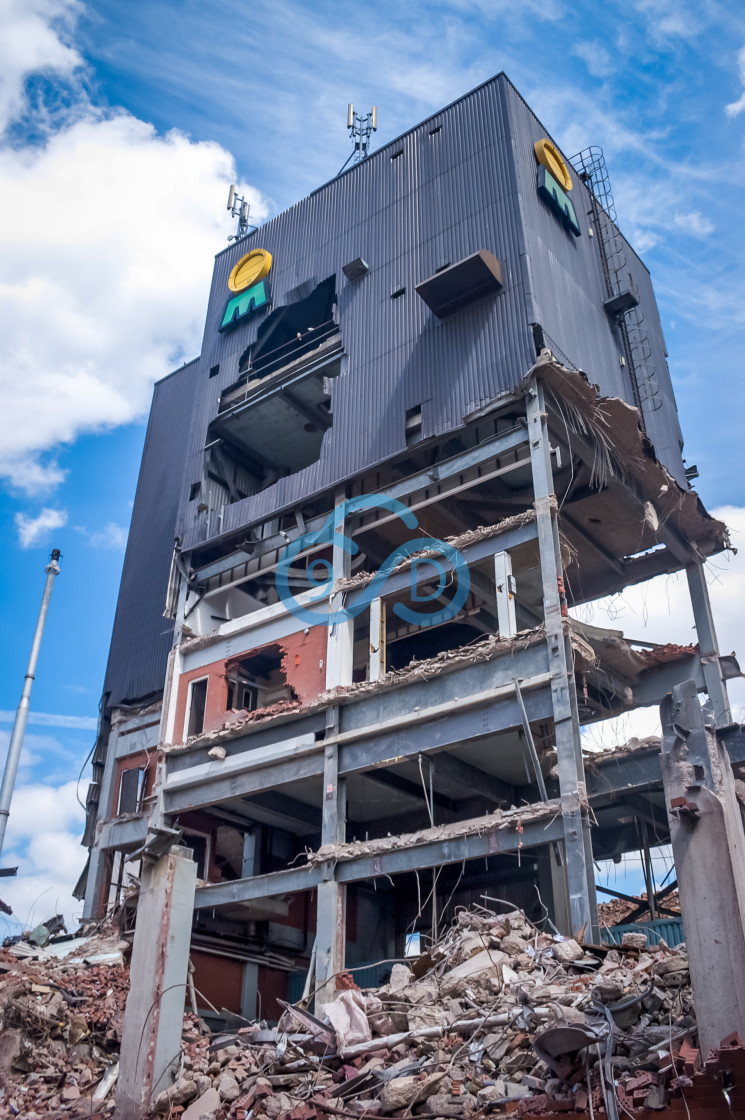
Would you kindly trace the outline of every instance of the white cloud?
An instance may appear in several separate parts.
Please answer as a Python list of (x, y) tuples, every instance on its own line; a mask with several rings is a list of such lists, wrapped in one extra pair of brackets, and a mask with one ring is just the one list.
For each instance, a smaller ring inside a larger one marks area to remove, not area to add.
[(698, 237), (703, 237), (707, 236), (713, 232), (715, 227), (712, 222), (701, 214), (699, 210), (686, 213), (675, 212), (674, 217), (674, 222), (676, 226), (686, 232)]
[[(725, 106), (725, 113), (731, 119), (737, 116), (745, 110), (745, 89), (740, 97), (736, 101)], [(742, 85), (745, 86), (745, 45), (738, 53), (738, 67), (739, 79)]]
[[(687, 644), (697, 642), (686, 576), (682, 573), (659, 577), (644, 584), (626, 588), (621, 594), (578, 608), (571, 613), (582, 620), (621, 630), (629, 638), (651, 642)], [(706, 563), (707, 580), (720, 650), (724, 654), (734, 652), (741, 657), (741, 668), (745, 666), (745, 507), (725, 506), (712, 511), (712, 515), (722, 520), (729, 526), (733, 546), (739, 551), (717, 555)], [(660, 734), (659, 713), (657, 706), (638, 710), (590, 726), (584, 731), (583, 742), (588, 747), (607, 748), (625, 743), (631, 738)], [(734, 720), (745, 719), (745, 680), (735, 679), (727, 683)]]
[(3, 865), (19, 867), (17, 877), (4, 879), (0, 884), (0, 895), (13, 908), (14, 916), (8, 924), (28, 927), (59, 911), (71, 922), (80, 915), (81, 905), (70, 895), (84, 865), (85, 852), (80, 843), (84, 822), (84, 812), (76, 798), (76, 781), (69, 781), (59, 786), (32, 784), (17, 787), (13, 798), (3, 854)]
[(0, 133), (26, 110), (26, 82), (31, 74), (38, 73), (69, 79), (83, 63), (79, 53), (63, 41), (63, 36), (68, 33), (79, 7), (75, 0), (0, 0), (0, 19), (4, 30), (0, 38)]
[(604, 78), (610, 75), (615, 69), (609, 53), (603, 45), (597, 41), (582, 41), (574, 44), (571, 53), (579, 58), (584, 62), (589, 73), (593, 76), (599, 78)]
[(66, 511), (44, 507), (35, 518), (21, 512), (15, 514), (15, 521), (18, 531), (21, 548), (26, 549), (41, 543), (55, 530), (64, 526), (67, 522), (68, 516)]
[[(228, 183), (236, 178), (232, 155), (213, 142), (195, 142), (176, 130), (160, 136), (153, 126), (122, 111), (103, 111), (90, 104), (81, 93), (64, 121), (57, 119), (38, 146), (0, 145), (0, 389), (5, 404), (0, 419), (0, 474), (30, 493), (57, 485), (65, 475), (54, 459), (54, 451), (83, 433), (115, 427), (146, 413), (153, 382), (198, 352), (213, 255), (224, 243), (230, 225), (224, 206)], [(75, 13), (76, 5), (58, 0), (34, 0), (31, 6), (5, 1), (13, 39), (27, 31), (37, 45), (22, 55), (10, 78), (4, 105), (10, 118), (23, 110), (22, 83), (32, 70), (54, 68), (69, 75), (80, 60), (54, 30), (53, 18)], [(243, 185), (255, 221), (264, 218), (267, 208), (256, 191)], [(108, 526), (93, 544), (113, 546)]]
[(128, 528), (110, 521), (100, 529), (91, 531), (81, 526), (76, 526), (76, 531), (88, 538), (89, 542), (94, 548), (122, 550), (126, 547), (128, 535)]
[[(97, 717), (61, 715), (30, 711), (27, 722), (30, 724), (62, 728), (95, 731), (97, 727)], [(15, 711), (0, 710), (0, 722), (6, 723), (15, 720)]]

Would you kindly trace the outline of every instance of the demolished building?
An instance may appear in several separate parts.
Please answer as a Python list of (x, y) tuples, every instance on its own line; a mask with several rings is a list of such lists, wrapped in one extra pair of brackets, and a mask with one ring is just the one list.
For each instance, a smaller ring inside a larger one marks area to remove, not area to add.
[[(740, 669), (717, 648), (702, 563), (728, 546), (726, 527), (706, 512), (691, 485), (650, 275), (613, 220), (603, 159), (596, 148), (566, 160), (505, 75), (498, 75), (217, 254), (201, 355), (155, 386), (112, 638), (88, 803), (89, 865), (79, 886), (87, 918), (99, 918), (140, 877), (136, 984), (159, 984), (161, 1025), (183, 1013), (183, 954), (190, 950), (205, 1017), (227, 1012), (274, 1020), (308, 969), (327, 995), (345, 968), (402, 957), (410, 934), (434, 934), (458, 907), (495, 895), (567, 933), (598, 930), (593, 863), (670, 839), (660, 770), (631, 751), (584, 759), (579, 727), (662, 700), (683, 680), (705, 695), (713, 724), (730, 724), (725, 680)], [(686, 573), (696, 625), (697, 644), (656, 646), (573, 619), (569, 609), (672, 571)], [(130, 1078), (148, 1095), (162, 1090), (170, 1060), (157, 1037)], [(149, 1029), (161, 1030), (143, 991)]]

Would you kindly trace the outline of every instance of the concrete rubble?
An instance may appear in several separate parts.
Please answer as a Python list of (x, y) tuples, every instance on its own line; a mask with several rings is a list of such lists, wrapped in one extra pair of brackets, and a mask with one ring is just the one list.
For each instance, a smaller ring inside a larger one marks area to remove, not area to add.
[[(697, 1048), (695, 1017), (685, 947), (647, 946), (645, 933), (625, 934), (622, 946), (591, 945), (537, 929), (518, 909), (501, 914), (477, 906), (458, 911), (451, 927), (421, 958), (391, 964), (388, 982), (376, 989), (358, 990), (348, 972), (338, 977), (336, 999), (311, 1013), (301, 1004), (287, 1005), (277, 1027), (256, 1022), (216, 1036), (191, 1013), (185, 1014), (179, 1077), (154, 1102), (153, 1116), (201, 1120), (322, 1120), (326, 1117), (484, 1117), (515, 1111), (520, 1119), (562, 1113), (647, 1115), (647, 1110), (676, 1110), (684, 1101), (715, 1092), (725, 1112), (723, 1071), (745, 1063), (738, 1039), (729, 1039), (707, 1064)], [(0, 1117), (115, 1116), (114, 1094), (122, 1016), (128, 987), (128, 970), (120, 955), (127, 948), (114, 929), (103, 930), (61, 958), (38, 948), (34, 959), (0, 951)]]

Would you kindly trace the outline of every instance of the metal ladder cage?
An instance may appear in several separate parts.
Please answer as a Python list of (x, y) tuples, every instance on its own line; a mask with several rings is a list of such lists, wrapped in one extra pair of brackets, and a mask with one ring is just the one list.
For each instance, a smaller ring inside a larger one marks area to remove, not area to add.
[[(570, 163), (590, 192), (591, 216), (595, 227), (608, 299), (619, 296), (627, 279), (633, 292), (633, 280), (628, 270), (623, 236), (619, 229), (609, 173), (602, 148), (594, 144), (571, 157)], [(620, 316), (618, 325), (626, 361), (632, 397), (640, 413), (642, 426), (646, 432), (645, 413), (656, 411), (663, 406), (653, 360), (652, 350), (641, 307), (637, 305)]]

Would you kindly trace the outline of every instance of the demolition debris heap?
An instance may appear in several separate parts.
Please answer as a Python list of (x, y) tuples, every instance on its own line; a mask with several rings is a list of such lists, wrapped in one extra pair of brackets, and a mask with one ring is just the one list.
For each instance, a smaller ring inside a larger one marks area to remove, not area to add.
[[(347, 973), (338, 978), (336, 999), (311, 1014), (301, 1004), (286, 1004), (276, 1029), (257, 1022), (209, 1038), (205, 1024), (190, 1013), (184, 1016), (177, 1080), (155, 1098), (152, 1116), (181, 1116), (187, 1120), (245, 1120), (250, 1115), (277, 1120), (321, 1120), (328, 1116), (426, 1116), (478, 1118), (516, 1112), (521, 1118), (592, 1109), (609, 1116), (685, 1103), (692, 1109), (721, 1091), (721, 1073), (745, 1058), (735, 1039), (704, 1063), (696, 1045), (695, 1015), (685, 947), (648, 946), (645, 933), (627, 934), (619, 947), (589, 945), (540, 931), (518, 910), (500, 916), (480, 906), (459, 911), (451, 928), (414, 966), (392, 962), (387, 984), (360, 992)], [(108, 1117), (113, 1112), (123, 1008), (129, 976), (121, 954), (129, 948), (115, 931), (87, 939), (61, 960), (27, 948), (22, 958), (2, 953), (0, 987), (2, 1116)], [(742, 1088), (731, 1103), (737, 1110)]]

